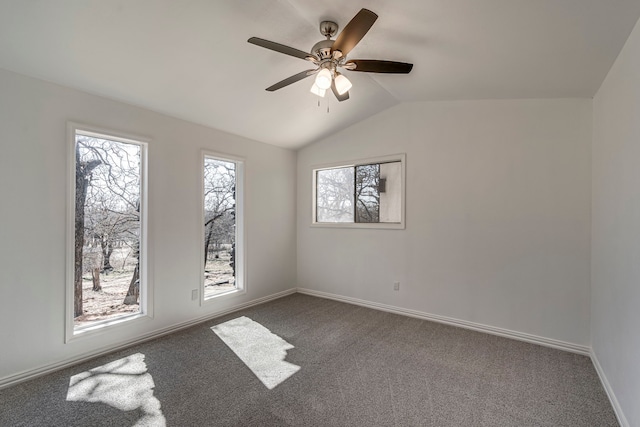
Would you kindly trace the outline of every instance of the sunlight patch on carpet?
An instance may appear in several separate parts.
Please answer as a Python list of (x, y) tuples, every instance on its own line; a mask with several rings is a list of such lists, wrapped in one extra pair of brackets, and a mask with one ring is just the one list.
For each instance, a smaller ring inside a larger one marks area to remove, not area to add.
[(146, 355), (138, 353), (70, 377), (69, 387), (66, 400), (84, 402), (103, 403), (123, 411), (129, 411), (140, 409), (144, 414), (134, 426), (166, 426), (166, 420), (160, 409), (161, 405), (158, 399), (154, 397), (153, 392), (155, 385), (152, 377), (147, 371), (147, 367), (144, 361)]
[(287, 350), (295, 347), (265, 327), (249, 318), (243, 316), (212, 327), (213, 331), (247, 366), (268, 389), (272, 389), (290, 377), (301, 368), (296, 365), (285, 361)]

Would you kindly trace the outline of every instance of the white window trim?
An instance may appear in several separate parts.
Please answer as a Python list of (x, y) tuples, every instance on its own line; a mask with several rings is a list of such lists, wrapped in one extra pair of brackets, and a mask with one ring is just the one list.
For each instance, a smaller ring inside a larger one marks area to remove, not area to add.
[[(334, 162), (325, 164), (315, 165), (311, 167), (312, 171), (312, 217), (310, 226), (320, 228), (340, 228), (363, 229), (405, 229), (406, 195), (406, 153), (400, 153), (391, 155), (347, 161)], [(344, 167), (353, 167), (363, 165), (379, 163), (397, 162), (401, 162), (401, 221), (398, 223), (358, 223), (354, 222), (344, 223), (337, 223), (317, 222), (316, 200), (317, 182), (317, 171), (322, 170)]]
[[(245, 197), (246, 190), (245, 179), (246, 159), (242, 157), (227, 154), (208, 150), (202, 150), (200, 158), (200, 239), (199, 238), (200, 245), (199, 268), (200, 273), (199, 294), (199, 305), (209, 304), (229, 297), (242, 295), (246, 293), (248, 288), (246, 254), (247, 250), (245, 226)], [(202, 260), (204, 259), (205, 217), (204, 194), (204, 164), (205, 158), (212, 158), (220, 160), (232, 162), (236, 164), (236, 240), (237, 244), (235, 250), (236, 276), (235, 280), (236, 288), (227, 292), (221, 293), (205, 299), (204, 290), (204, 266)]]
[[(152, 246), (149, 241), (148, 224), (148, 150), (150, 139), (109, 129), (73, 122), (67, 122), (68, 156), (68, 162), (66, 245), (66, 278), (65, 309), (65, 343), (92, 336), (98, 335), (114, 329), (119, 329), (129, 326), (131, 321), (141, 321), (153, 318), (153, 290), (150, 263), (150, 250)], [(75, 236), (75, 155), (76, 133), (127, 143), (135, 144), (141, 146), (141, 189), (140, 212), (141, 225), (140, 236), (140, 312), (111, 319), (96, 322), (78, 329), (74, 328), (74, 264), (75, 256), (74, 252)]]

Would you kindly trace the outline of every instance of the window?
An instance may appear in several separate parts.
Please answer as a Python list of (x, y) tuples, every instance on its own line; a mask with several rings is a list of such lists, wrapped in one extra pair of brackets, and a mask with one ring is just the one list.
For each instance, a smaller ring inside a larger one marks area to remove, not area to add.
[(69, 131), (72, 141), (70, 176), (68, 258), (67, 335), (68, 339), (79, 333), (92, 330), (147, 314), (146, 233), (146, 158), (147, 144), (141, 141), (108, 134), (70, 124)]
[(367, 228), (404, 228), (404, 154), (380, 158), (364, 160), (347, 165), (343, 164), (313, 169), (313, 192), (314, 196), (313, 224), (321, 226), (335, 226)]
[(201, 294), (205, 300), (221, 295), (244, 289), (244, 252), (242, 220), (243, 168), (243, 160), (213, 154), (203, 153), (203, 226), (202, 289)]

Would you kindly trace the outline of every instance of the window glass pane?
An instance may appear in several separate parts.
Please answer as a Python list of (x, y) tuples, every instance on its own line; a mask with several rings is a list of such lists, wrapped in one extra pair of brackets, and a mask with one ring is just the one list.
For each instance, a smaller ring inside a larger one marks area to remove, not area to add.
[(355, 167), (355, 195), (356, 201), (355, 218), (355, 222), (368, 223), (375, 223), (379, 222), (380, 203), (379, 181), (380, 175), (380, 164), (371, 164), (369, 165), (360, 165)]
[(404, 228), (404, 202), (403, 198), (404, 160), (404, 155), (398, 155), (397, 158), (386, 158), (382, 161), (374, 162), (363, 161), (352, 166), (337, 167), (314, 170), (315, 180), (315, 198), (314, 203), (315, 213), (314, 224), (340, 224), (340, 226), (352, 224), (357, 228), (377, 228), (371, 224), (389, 224), (389, 226), (382, 226), (378, 228)]
[(121, 316), (140, 312), (141, 247), (141, 210), (142, 146), (134, 143), (128, 143), (76, 133), (75, 143), (74, 276), (74, 327), (88, 326), (97, 322)]
[(379, 187), (380, 205), (380, 216), (379, 221), (386, 223), (401, 223), (402, 191), (402, 185), (401, 162), (380, 163), (380, 183)]
[(354, 167), (345, 167), (343, 168), (337, 168), (321, 170), (317, 170), (316, 181), (316, 222), (354, 222)]
[(236, 187), (237, 164), (233, 162), (209, 157), (205, 157), (204, 162), (204, 284), (204, 295), (205, 299), (237, 289), (236, 274)]

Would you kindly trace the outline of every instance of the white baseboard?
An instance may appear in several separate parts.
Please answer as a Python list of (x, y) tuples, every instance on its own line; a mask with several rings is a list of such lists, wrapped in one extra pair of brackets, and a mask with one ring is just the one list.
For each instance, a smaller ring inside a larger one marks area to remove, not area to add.
[(297, 288), (297, 292), (323, 298), (330, 299), (392, 313), (426, 320), (468, 329), (490, 334), (518, 340), (588, 356), (590, 355), (590, 347), (562, 341), (519, 332), (462, 320), (394, 306), (318, 291), (302, 288)]
[(200, 323), (220, 317), (247, 308), (287, 296), (296, 292), (295, 288), (291, 289), (236, 305), (230, 308), (212, 313), (184, 322), (143, 335), (134, 339), (125, 341), (116, 345), (102, 348), (71, 358), (58, 362), (41, 366), (37, 368), (27, 370), (0, 379), (0, 389), (8, 387), (79, 363), (150, 340), (193, 326)]
[(464, 328), (532, 343), (580, 354), (591, 356), (595, 367), (617, 415), (623, 427), (629, 426), (595, 356), (589, 347), (547, 338), (438, 315), (388, 305), (339, 295), (302, 288), (293, 288), (288, 290), (240, 304), (227, 309), (216, 312), (149, 333), (131, 340), (125, 341), (113, 346), (106, 347), (65, 360), (25, 371), (0, 379), (0, 389), (8, 387), (76, 364), (153, 339), (247, 308), (290, 295), (296, 292), (384, 311)]
[(630, 427), (630, 424), (627, 420), (608, 380), (602, 368), (596, 355), (592, 349), (590, 353), (591, 359), (601, 382), (606, 392), (617, 418), (619, 423), (621, 427)]

